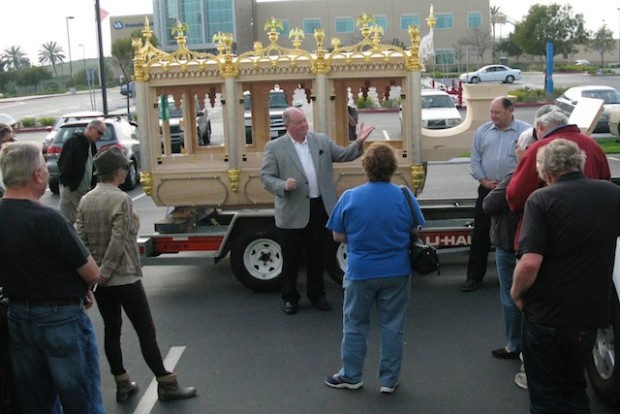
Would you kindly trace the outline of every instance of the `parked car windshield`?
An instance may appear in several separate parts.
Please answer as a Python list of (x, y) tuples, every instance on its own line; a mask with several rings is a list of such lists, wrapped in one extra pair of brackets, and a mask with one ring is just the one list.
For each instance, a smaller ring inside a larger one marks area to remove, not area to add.
[(584, 97), (600, 99), (604, 100), (605, 104), (620, 104), (620, 93), (615, 90), (585, 90), (582, 94)]
[[(281, 92), (270, 92), (269, 97), (269, 108), (287, 108), (288, 105), (285, 94)], [(248, 93), (244, 95), (244, 110), (251, 110), (251, 95)]]
[(431, 96), (422, 96), (422, 109), (441, 108), (451, 108), (455, 107), (453, 103), (451, 98), (447, 95), (435, 95)]

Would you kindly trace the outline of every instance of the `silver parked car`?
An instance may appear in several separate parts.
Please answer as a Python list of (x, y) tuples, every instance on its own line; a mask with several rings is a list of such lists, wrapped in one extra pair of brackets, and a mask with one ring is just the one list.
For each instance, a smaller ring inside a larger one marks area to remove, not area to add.
[[(129, 167), (129, 172), (125, 183), (120, 186), (123, 190), (128, 191), (133, 189), (139, 184), (140, 154), (140, 145), (137, 124), (122, 117), (116, 117), (112, 118), (105, 118), (106, 129), (105, 133), (97, 143), (97, 147), (98, 151), (114, 146), (119, 147), (132, 162)], [(49, 188), (55, 194), (59, 194), (59, 175), (58, 162), (64, 143), (76, 132), (84, 132), (90, 120), (82, 120), (84, 121), (69, 122), (60, 126), (45, 155), (44, 155), (50, 175), (49, 182)]]
[(491, 82), (512, 83), (516, 80), (522, 80), (522, 74), (520, 69), (514, 69), (504, 65), (488, 65), (481, 68), (476, 71), (464, 73), (459, 76), (460, 81), (468, 83)]

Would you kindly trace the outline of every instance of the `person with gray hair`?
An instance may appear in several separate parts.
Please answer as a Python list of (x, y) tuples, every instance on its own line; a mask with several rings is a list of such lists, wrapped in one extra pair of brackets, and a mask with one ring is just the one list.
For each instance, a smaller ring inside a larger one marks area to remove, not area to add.
[[(11, 126), (5, 123), (0, 122), (0, 150), (4, 144), (10, 142), (15, 142), (15, 135), (13, 130)], [(3, 176), (0, 170), (0, 197), (2, 197), (5, 191), (3, 181)]]
[(84, 132), (77, 131), (64, 143), (61, 154), (58, 160), (60, 200), (59, 209), (72, 223), (75, 222), (76, 213), (79, 202), (83, 195), (92, 189), (96, 183), (96, 178), (94, 174), (93, 158), (97, 151), (96, 142), (100, 140), (105, 133), (106, 129), (106, 123), (99, 119), (94, 119), (88, 123)]
[[(510, 172), (504, 178), (483, 200), (483, 209), (485, 213), (491, 216), (491, 227), (490, 234), (491, 242), (495, 247), (495, 256), (497, 272), (500, 285), (500, 299), (504, 321), (505, 333), (507, 341), (506, 345), (498, 349), (492, 351), (492, 356), (501, 359), (517, 359), (521, 350), (521, 313), (510, 296), (510, 291), (515, 263), (514, 239), (519, 221), (521, 217), (520, 213), (515, 213), (510, 210), (506, 198), (506, 190), (514, 172)], [(515, 149), (517, 160), (521, 157), (529, 145), (535, 141), (533, 134), (533, 128), (529, 128), (519, 135)]]
[(6, 186), (6, 192), (0, 204), (0, 284), (9, 300), (9, 331), (11, 359), (19, 402), (24, 413), (104, 413), (104, 408), (100, 391), (100, 379), (97, 343), (91, 321), (84, 310), (92, 306), (94, 297), (91, 290), (100, 278), (99, 268), (73, 227), (59, 212), (40, 203), (40, 199), (48, 185), (49, 173), (39, 145), (27, 142), (16, 142), (3, 145), (0, 155), (0, 165)]
[(511, 210), (521, 212), (529, 195), (538, 188), (545, 184), (538, 176), (535, 168), (537, 150), (556, 139), (563, 138), (574, 142), (587, 154), (588, 158), (584, 168), (584, 173), (589, 178), (610, 180), (611, 175), (606, 155), (599, 146), (591, 137), (581, 133), (576, 125), (568, 124), (568, 118), (562, 110), (554, 105), (544, 105), (536, 111), (534, 125), (538, 141), (527, 150), (519, 162), (506, 192), (506, 197)]
[(590, 412), (584, 372), (587, 355), (592, 351), (596, 330), (608, 326), (612, 307), (612, 276), (617, 238), (620, 234), (620, 187), (606, 180), (588, 179), (584, 173), (589, 162), (584, 151), (576, 143), (566, 139), (557, 138), (536, 149), (536, 171), (547, 186), (536, 190), (527, 198), (517, 252), (518, 261), (515, 269), (511, 295), (516, 304), (523, 312), (523, 355), (530, 399), (530, 412), (537, 413)]

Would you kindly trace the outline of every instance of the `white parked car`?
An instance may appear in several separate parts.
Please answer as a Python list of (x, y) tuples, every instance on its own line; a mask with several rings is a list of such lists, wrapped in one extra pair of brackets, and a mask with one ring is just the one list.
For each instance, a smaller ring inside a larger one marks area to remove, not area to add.
[[(462, 122), (462, 118), (450, 94), (441, 90), (433, 89), (423, 89), (421, 98), (422, 124), (422, 128), (435, 129), (444, 129), (454, 127), (458, 125)], [(402, 123), (402, 114), (400, 111), (399, 116)]]
[(512, 83), (516, 80), (522, 79), (522, 74), (520, 69), (514, 69), (504, 65), (488, 65), (481, 68), (476, 71), (464, 73), (459, 76), (459, 79), (463, 82), (469, 83), (490, 82)]
[(614, 109), (620, 108), (620, 93), (615, 88), (607, 86), (591, 85), (589, 86), (578, 86), (569, 88), (561, 96), (556, 99), (556, 105), (565, 112), (570, 115), (580, 99), (584, 97), (591, 98), (600, 99), (604, 101), (603, 112), (593, 132), (598, 133), (603, 133), (610, 132), (609, 121), (610, 112)]

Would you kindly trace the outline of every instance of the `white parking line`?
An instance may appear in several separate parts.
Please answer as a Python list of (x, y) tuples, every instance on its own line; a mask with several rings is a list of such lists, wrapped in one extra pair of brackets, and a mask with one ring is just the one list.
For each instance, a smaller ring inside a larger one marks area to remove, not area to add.
[(608, 157), (608, 159), (615, 161), (619, 161), (620, 163), (620, 159), (615, 157)]
[(143, 197), (146, 195), (143, 191), (141, 194), (137, 196), (132, 198), (133, 203), (134, 202)]
[[(157, 382), (155, 378), (153, 379), (140, 401), (133, 414), (146, 414), (150, 413), (158, 399), (157, 390)], [(184, 346), (171, 347), (164, 361), (164, 365), (168, 371), (173, 371), (186, 347)]]

